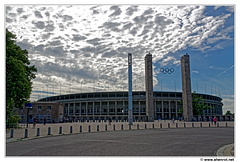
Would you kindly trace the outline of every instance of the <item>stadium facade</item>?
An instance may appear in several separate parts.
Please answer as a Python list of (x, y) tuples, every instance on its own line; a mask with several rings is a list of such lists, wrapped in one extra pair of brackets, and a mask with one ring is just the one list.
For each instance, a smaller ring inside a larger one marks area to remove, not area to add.
[[(76, 120), (107, 120), (110, 118), (113, 120), (128, 120), (128, 91), (123, 91), (121, 92), (97, 92), (85, 93), (69, 94), (49, 97), (38, 100), (38, 102), (59, 103), (63, 104), (63, 117)], [(153, 91), (153, 95), (154, 119), (157, 120), (157, 119), (168, 120), (173, 118), (178, 119), (183, 119), (183, 117), (179, 110), (182, 108), (182, 92), (171, 92)], [(222, 102), (222, 98), (215, 96), (206, 94), (202, 94), (196, 93), (196, 96), (200, 96), (204, 99), (206, 104), (212, 107), (214, 109), (208, 109), (203, 111), (203, 115), (201, 116), (194, 117), (195, 120), (209, 120), (210, 116), (221, 116), (223, 103)], [(133, 91), (133, 121), (147, 121), (146, 108), (146, 95), (145, 91)]]

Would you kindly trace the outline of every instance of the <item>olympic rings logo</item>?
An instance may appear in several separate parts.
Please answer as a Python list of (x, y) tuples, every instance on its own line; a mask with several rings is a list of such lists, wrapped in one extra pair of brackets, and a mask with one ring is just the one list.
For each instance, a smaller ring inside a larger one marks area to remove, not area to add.
[(172, 68), (161, 68), (160, 71), (161, 72), (164, 74), (170, 74), (174, 72), (174, 69)]

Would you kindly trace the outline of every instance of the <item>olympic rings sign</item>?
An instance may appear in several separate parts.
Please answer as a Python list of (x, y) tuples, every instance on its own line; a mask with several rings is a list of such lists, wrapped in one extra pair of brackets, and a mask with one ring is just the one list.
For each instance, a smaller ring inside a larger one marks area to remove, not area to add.
[(164, 74), (170, 74), (174, 72), (174, 69), (172, 68), (161, 68), (160, 71), (161, 72)]

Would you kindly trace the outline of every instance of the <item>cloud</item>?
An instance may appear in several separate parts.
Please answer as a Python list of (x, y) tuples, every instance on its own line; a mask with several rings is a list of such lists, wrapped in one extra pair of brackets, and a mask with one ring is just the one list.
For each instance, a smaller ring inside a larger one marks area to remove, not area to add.
[[(150, 52), (154, 55), (153, 62), (161, 62), (161, 66), (165, 66), (169, 64), (180, 65), (179, 56), (175, 52), (189, 48), (202, 51), (210, 49), (223, 47), (220, 41), (228, 41), (232, 39), (229, 33), (232, 33), (235, 25), (225, 26), (227, 20), (232, 17), (232, 13), (214, 15), (205, 16), (206, 7), (190, 5), (185, 6), (163, 5), (141, 5), (137, 6), (129, 5), (104, 5), (100, 6), (82, 5), (72, 5), (68, 6), (54, 5), (20, 5), (16, 6), (12, 5), (6, 5), (6, 27), (19, 36), (17, 42), (21, 47), (28, 50), (31, 62), (35, 64), (39, 70), (37, 77), (34, 82), (38, 83), (43, 82), (54, 85), (57, 81), (68, 84), (70, 82), (77, 86), (80, 82), (84, 83), (86, 87), (94, 87), (94, 82), (98, 82), (104, 90), (103, 84), (108, 84), (118, 90), (116, 85), (120, 85), (125, 88), (127, 84), (127, 54), (132, 52), (134, 61), (134, 68), (133, 75), (136, 81), (143, 81), (144, 67), (144, 57), (146, 53)], [(154, 77), (154, 85), (159, 81)]]

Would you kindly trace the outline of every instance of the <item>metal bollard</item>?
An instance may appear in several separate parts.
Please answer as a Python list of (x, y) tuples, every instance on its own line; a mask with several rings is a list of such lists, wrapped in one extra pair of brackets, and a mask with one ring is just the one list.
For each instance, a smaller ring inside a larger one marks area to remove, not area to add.
[(48, 127), (48, 134), (46, 135), (51, 135), (51, 129), (52, 128)]
[(89, 124), (88, 128), (88, 132), (91, 132), (91, 126)]
[(115, 130), (115, 123), (113, 126), (113, 130)]
[(131, 130), (131, 125), (129, 125), (129, 130)]
[(227, 121), (226, 123), (226, 127), (228, 127)]
[(217, 127), (219, 127), (219, 123), (217, 121)]
[(209, 123), (209, 127), (211, 127), (211, 123)]
[(107, 125), (105, 125), (105, 131), (107, 131)]
[(162, 123), (160, 123), (160, 128), (162, 128)]
[(28, 129), (25, 129), (25, 133), (24, 138), (28, 138)]
[(170, 123), (168, 123), (168, 128), (170, 128)]
[(139, 129), (139, 124), (137, 124), (137, 129)]
[(40, 128), (37, 128), (37, 132), (36, 136), (40, 136)]
[(178, 123), (176, 123), (176, 128), (178, 128)]
[(154, 130), (154, 124), (153, 122), (152, 127)]
[(59, 134), (62, 134), (62, 127), (60, 125), (59, 130)]
[(186, 123), (184, 123), (184, 128), (186, 128)]
[(192, 127), (194, 127), (194, 123), (192, 123)]
[(202, 127), (202, 123), (200, 123), (200, 127)]
[(147, 125), (145, 123), (145, 129), (147, 129)]
[(99, 131), (99, 125), (97, 125), (97, 131)]
[(72, 134), (73, 128), (72, 130), (72, 126), (70, 126), (70, 134)]
[(82, 131), (82, 126), (80, 126), (80, 134)]
[(11, 129), (10, 134), (10, 138), (13, 138), (14, 134), (14, 129)]
[(123, 130), (123, 123), (121, 126), (121, 130)]

